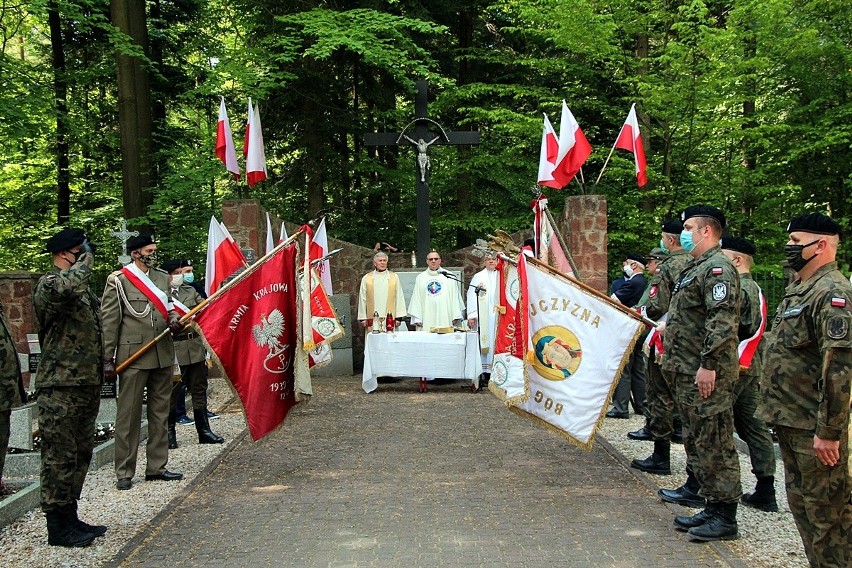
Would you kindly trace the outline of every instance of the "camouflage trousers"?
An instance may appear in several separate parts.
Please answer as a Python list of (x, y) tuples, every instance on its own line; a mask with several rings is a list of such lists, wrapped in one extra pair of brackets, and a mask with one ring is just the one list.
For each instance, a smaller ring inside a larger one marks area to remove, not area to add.
[(0, 410), (0, 479), (1, 481), (4, 469), (10, 434), (10, 423), (11, 409), (4, 410)]
[(659, 363), (655, 361), (656, 353), (652, 350), (647, 359), (647, 370), (645, 414), (648, 429), (657, 440), (670, 441), (674, 430), (673, 419), (677, 412), (675, 393), (675, 385), (673, 381), (669, 381), (663, 374)]
[(802, 540), (811, 567), (828, 568), (847, 568), (852, 565), (852, 475), (850, 475), (849, 442), (848, 427), (840, 439), (840, 461), (833, 467), (824, 466), (816, 457), (813, 448), (814, 431), (777, 426), (777, 433), (785, 469), (785, 482), (788, 502)]
[(738, 455), (734, 442), (734, 423), (731, 384), (717, 379), (716, 388), (707, 400), (701, 397), (695, 384), (695, 374), (687, 374), (666, 372), (670, 379), (676, 382), (676, 393), (680, 415), (683, 423), (684, 445), (688, 462), (701, 488), (700, 494), (712, 503), (737, 503), (742, 494), (740, 479), (740, 468)]
[(94, 447), (95, 425), (100, 403), (100, 386), (96, 385), (41, 388), (37, 393), (38, 421), (42, 439), (41, 444), (41, 507), (44, 512), (50, 512), (79, 499), (88, 470)]
[(758, 478), (774, 476), (776, 469), (776, 462), (774, 444), (767, 425), (756, 413), (760, 398), (759, 387), (759, 377), (741, 374), (738, 381), (734, 386), (734, 404), (733, 408), (735, 429), (740, 438), (747, 444), (753, 473)]
[(177, 382), (173, 385), (171, 396), (171, 411), (175, 411), (181, 383), (182, 381), (186, 386), (191, 396), (192, 402), (192, 407), (198, 409), (207, 407), (208, 369), (205, 361), (180, 366), (181, 373), (182, 377), (181, 382)]

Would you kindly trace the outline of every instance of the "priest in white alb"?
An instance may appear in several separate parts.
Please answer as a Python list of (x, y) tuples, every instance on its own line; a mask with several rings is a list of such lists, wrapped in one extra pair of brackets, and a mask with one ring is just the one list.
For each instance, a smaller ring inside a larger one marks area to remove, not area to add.
[(497, 320), (495, 310), (499, 297), (499, 281), (496, 256), (490, 252), (485, 258), (485, 268), (474, 275), (467, 290), (467, 312), (469, 328), (478, 330), (483, 373), (482, 379), (479, 383), (480, 387), (487, 385), (490, 377), (494, 353)]
[(374, 315), (377, 311), (380, 317), (385, 318), (390, 313), (394, 319), (407, 316), (403, 291), (401, 287), (398, 275), (388, 269), (388, 255), (383, 252), (377, 252), (373, 257), (374, 270), (368, 273), (361, 279), (358, 304), (357, 319), (367, 331), (371, 328)]
[(463, 306), (458, 284), (455, 280), (446, 277), (441, 271), (441, 257), (439, 253), (433, 250), (427, 254), (427, 269), (417, 276), (408, 309), (408, 313), (411, 317), (411, 322), (420, 330), (429, 331), (435, 328), (444, 328), (453, 326), (454, 322), (461, 322), (463, 315)]

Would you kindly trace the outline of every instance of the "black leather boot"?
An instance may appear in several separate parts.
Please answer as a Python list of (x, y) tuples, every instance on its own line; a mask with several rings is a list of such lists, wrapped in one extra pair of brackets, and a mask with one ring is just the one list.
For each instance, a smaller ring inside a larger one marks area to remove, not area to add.
[(674, 520), (674, 525), (677, 530), (684, 532), (686, 532), (690, 529), (701, 525), (708, 521), (712, 516), (713, 514), (709, 505), (707, 507), (694, 515), (690, 516), (686, 515), (677, 515)]
[(91, 525), (79, 519), (78, 512), (78, 502), (74, 501), (68, 508), (67, 513), (69, 521), (80, 531), (89, 533), (97, 537), (101, 536), (107, 532), (107, 527), (102, 525)]
[(194, 408), (193, 411), (196, 429), (198, 433), (199, 440), (199, 444), (220, 444), (224, 442), (223, 438), (213, 433), (210, 429), (209, 422), (207, 417), (206, 408)]
[(738, 526), (736, 518), (738, 505), (735, 501), (734, 503), (709, 503), (707, 508), (712, 514), (711, 518), (701, 525), (689, 529), (688, 534), (691, 539), (701, 541), (733, 540), (738, 538)]
[(95, 536), (90, 533), (81, 531), (75, 528), (68, 519), (68, 511), (63, 508), (45, 513), (48, 535), (48, 544), (52, 546), (75, 547), (84, 547), (89, 545), (94, 540)]
[(650, 473), (658, 475), (668, 475), (671, 473), (670, 462), (670, 442), (663, 440), (656, 440), (654, 443), (654, 451), (649, 457), (643, 460), (634, 459), (631, 463), (631, 467)]
[(629, 432), (627, 434), (627, 438), (632, 440), (647, 441), (653, 441), (654, 437), (650, 430), (648, 429), (646, 420), (646, 424), (638, 430)]
[(745, 493), (741, 498), (741, 501), (744, 505), (767, 512), (777, 512), (779, 509), (776, 501), (774, 481), (774, 476), (768, 476), (766, 477), (758, 478), (754, 493)]
[(697, 508), (705, 506), (705, 499), (698, 494), (700, 487), (691, 469), (687, 469), (687, 481), (680, 487), (672, 490), (663, 488), (658, 491), (658, 495), (663, 501), (689, 507)]
[(176, 412), (173, 408), (169, 413), (167, 422), (168, 428), (168, 449), (178, 449), (178, 444), (176, 436)]

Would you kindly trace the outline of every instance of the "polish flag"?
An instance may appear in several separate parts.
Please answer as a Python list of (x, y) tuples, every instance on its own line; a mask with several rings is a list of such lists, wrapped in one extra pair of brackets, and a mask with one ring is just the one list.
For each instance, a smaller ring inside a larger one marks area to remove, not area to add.
[(249, 99), (249, 122), (246, 133), (246, 147), (243, 149), (246, 156), (246, 170), (248, 185), (251, 187), (267, 178), (266, 162), (263, 137), (258, 104), (252, 109), (251, 101)]
[(281, 224), (279, 238), (279, 243), (284, 242), (288, 237), (288, 236), (285, 224), (282, 220)]
[(240, 171), (236, 156), (232, 133), (225, 105), (224, 97), (221, 97), (217, 128), (217, 134), (215, 151), (217, 156), (225, 165), (227, 170), (232, 173), (234, 180), (239, 180), (240, 176)]
[(633, 152), (638, 186), (641, 187), (647, 184), (646, 166), (646, 162), (643, 142), (636, 115), (634, 103), (631, 107), (630, 111), (616, 142), (614, 147)]
[(554, 177), (554, 170), (557, 164), (557, 159), (559, 152), (559, 140), (549, 120), (548, 116), (544, 113), (544, 122), (541, 145), (540, 154), (538, 176), (538, 184), (544, 186), (559, 189), (563, 187)]
[(236, 271), (246, 264), (243, 254), (225, 227), (217, 221), (212, 215), (208, 235), (208, 246), (205, 279), (205, 291), (209, 297), (219, 289), (224, 281)]
[(558, 146), (558, 154), (555, 161), (556, 165), (552, 175), (559, 184), (560, 188), (568, 185), (592, 153), (592, 148), (567, 105), (563, 99)]
[[(311, 261), (321, 258), (329, 253), (329, 249), (325, 221), (324, 216), (318, 226), (313, 236), (310, 252)], [(326, 292), (329, 295), (333, 294), (332, 289), (332, 284), (330, 272), (330, 261), (327, 259), (315, 267), (320, 276), (321, 281)]]

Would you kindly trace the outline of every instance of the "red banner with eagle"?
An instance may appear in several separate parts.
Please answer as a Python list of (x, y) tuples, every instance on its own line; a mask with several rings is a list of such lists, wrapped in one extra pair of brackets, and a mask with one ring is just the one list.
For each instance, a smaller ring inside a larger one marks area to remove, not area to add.
[(273, 431), (282, 423), (290, 409), (299, 402), (296, 394), (294, 369), (297, 365), (295, 357), (298, 350), (296, 268), (297, 247), (295, 243), (281, 249), (196, 316), (195, 321), (201, 329), (211, 350), (219, 360), (242, 403), (251, 436), (256, 441)]

